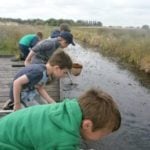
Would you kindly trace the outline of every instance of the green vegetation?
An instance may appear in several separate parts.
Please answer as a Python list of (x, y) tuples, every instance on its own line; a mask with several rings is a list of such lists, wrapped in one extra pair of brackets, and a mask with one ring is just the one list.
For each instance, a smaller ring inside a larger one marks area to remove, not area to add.
[(121, 61), (122, 61), (134, 64), (138, 69), (143, 70), (150, 73), (150, 30), (140, 29), (129, 29), (101, 28), (86, 28), (82, 27), (84, 28), (75, 28), (73, 31), (74, 37), (80, 41), (87, 43), (90, 46), (98, 48), (103, 54), (116, 57), (119, 57)]
[[(150, 72), (150, 29), (144, 29), (146, 28), (138, 29), (132, 29), (108, 28), (100, 27), (102, 28), (84, 27), (73, 27), (72, 30), (74, 37), (78, 40), (85, 43), (90, 46), (95, 47), (101, 51), (101, 53), (102, 53), (108, 56), (112, 56), (120, 58), (121, 61), (127, 62), (135, 65), (138, 69), (143, 70), (146, 72)], [(26, 34), (31, 33), (35, 33), (39, 31), (43, 32), (45, 38), (49, 37), (51, 30), (55, 27), (51, 27), (46, 25), (23, 25), (13, 24), (14, 23), (7, 25), (0, 25), (0, 55), (10, 55), (14, 54), (17, 55), (18, 51), (18, 42), (21, 37)]]
[(0, 22), (5, 23), (11, 22), (12, 23), (25, 24), (30, 25), (28, 24), (33, 25), (44, 25), (55, 26), (59, 26), (60, 24), (65, 22), (66, 23), (67, 23), (72, 26), (102, 26), (102, 23), (99, 21), (83, 20), (79, 20), (75, 21), (70, 19), (57, 19), (51, 18), (46, 20), (38, 19), (29, 19), (25, 20), (19, 19), (5, 18), (1, 18), (0, 16)]
[(39, 26), (23, 25), (0, 25), (0, 55), (15, 55), (13, 54), (17, 55), (18, 53), (18, 42), (21, 37), (26, 34), (31, 33), (35, 33), (39, 31), (43, 32), (43, 33), (45, 37), (43, 38), (47, 38), (49, 36), (51, 29), (50, 27), (46, 26)]

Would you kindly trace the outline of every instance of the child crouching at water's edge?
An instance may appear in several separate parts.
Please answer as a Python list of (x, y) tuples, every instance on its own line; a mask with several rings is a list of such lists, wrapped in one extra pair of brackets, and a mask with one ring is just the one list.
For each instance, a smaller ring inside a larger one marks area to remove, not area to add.
[[(68, 54), (67, 54), (63, 51), (56, 51), (49, 60), (46, 64), (32, 64), (23, 68), (18, 72), (14, 78), (13, 82), (10, 89), (10, 101), (4, 105), (3, 109), (7, 110), (8, 109), (12, 109), (16, 110), (21, 109), (21, 103), (28, 105), (28, 102), (35, 100), (37, 103), (42, 104), (44, 103), (42, 99), (39, 97), (41, 97), (49, 103), (55, 102), (48, 94), (44, 87), (49, 78), (49, 80), (53, 80), (54, 78), (59, 79), (63, 77), (71, 70), (72, 66), (72, 61)], [(10, 108), (9, 106), (11, 105), (8, 105), (13, 103)]]
[(118, 108), (111, 96), (104, 92), (100, 90), (91, 89), (83, 94), (79, 98), (70, 100), (71, 99), (64, 99), (62, 102), (44, 105), (40, 105), (31, 107), (17, 111), (11, 114), (4, 117), (0, 120), (0, 147), (3, 149), (20, 150), (30, 150), (34, 149), (41, 150), (75, 150), (79, 149), (80, 139), (82, 138), (85, 140), (98, 140), (106, 136), (120, 128), (121, 120), (121, 116)]

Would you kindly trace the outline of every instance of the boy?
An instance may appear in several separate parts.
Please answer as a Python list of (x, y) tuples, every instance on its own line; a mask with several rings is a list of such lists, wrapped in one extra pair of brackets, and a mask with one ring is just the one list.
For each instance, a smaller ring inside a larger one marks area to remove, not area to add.
[(71, 31), (68, 24), (67, 23), (64, 23), (60, 24), (60, 26), (58, 30), (57, 28), (51, 33), (50, 37), (52, 38), (55, 38), (59, 36), (61, 32), (68, 31), (66, 32), (70, 32)]
[(64, 76), (72, 67), (72, 61), (70, 57), (66, 53), (62, 51), (59, 51), (55, 53), (54, 54), (45, 66), (45, 64), (33, 64), (26, 67), (22, 69), (18, 72), (14, 78), (13, 83), (10, 90), (10, 100), (11, 101), (2, 108), (6, 110), (9, 109), (10, 104), (14, 102), (14, 110), (17, 110), (21, 108), (21, 101), (24, 105), (25, 104), (29, 101), (33, 101), (34, 100), (38, 101), (38, 103), (43, 103), (39, 97), (41, 96), (49, 103), (54, 102), (54, 100), (49, 96), (44, 87), (49, 77), (52, 79), (54, 78), (58, 78), (58, 79)]
[(59, 37), (51, 39), (47, 39), (42, 41), (36, 45), (36, 46), (32, 48), (28, 56), (25, 61), (25, 64), (26, 66), (30, 64), (38, 64), (45, 63), (43, 64), (47, 63), (48, 60), (54, 51), (58, 49), (59, 47), (64, 48), (65, 48), (70, 44), (75, 45), (73, 41), (73, 35), (69, 32), (61, 32)]
[(80, 134), (83, 139), (88, 140), (97, 140), (119, 129), (121, 122), (121, 118), (120, 113), (115, 103), (111, 97), (106, 93), (102, 91), (93, 89), (88, 91), (76, 100), (77, 99), (69, 100), (67, 99), (60, 103), (56, 103), (48, 105), (41, 105), (28, 108), (15, 112), (5, 117), (0, 120), (0, 148), (3, 150), (65, 150), (77, 150), (80, 142)]
[(42, 40), (43, 36), (42, 32), (38, 32), (35, 34), (28, 34), (23, 36), (19, 41), (20, 56), (19, 58), (12, 59), (12, 61), (19, 61), (21, 58), (21, 60), (25, 60), (27, 56), (30, 51), (31, 48), (35, 46), (38, 42)]

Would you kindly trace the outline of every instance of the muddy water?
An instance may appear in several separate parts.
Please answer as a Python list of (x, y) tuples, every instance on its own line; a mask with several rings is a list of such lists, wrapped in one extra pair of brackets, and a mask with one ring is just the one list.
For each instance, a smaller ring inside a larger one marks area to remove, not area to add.
[[(84, 68), (80, 76), (76, 77), (72, 77), (74, 85), (70, 85), (70, 81), (69, 78), (64, 78), (66, 79), (61, 80), (61, 90), (60, 95), (62, 99), (66, 97), (72, 98), (76, 97), (88, 89), (92, 87), (100, 88), (106, 91), (113, 96), (113, 97), (118, 104), (122, 115), (122, 124), (120, 130), (113, 134), (106, 137), (100, 141), (96, 142), (84, 142), (81, 144), (81, 148), (87, 150), (87, 149), (104, 150), (150, 150), (150, 89), (143, 87), (134, 74), (125, 69), (121, 69), (117, 64), (103, 57), (97, 52), (93, 52), (88, 49), (83, 49), (78, 45), (75, 47), (70, 47), (70, 49), (66, 50), (69, 54), (79, 62), (83, 64)], [(150, 84), (150, 77), (148, 82)]]

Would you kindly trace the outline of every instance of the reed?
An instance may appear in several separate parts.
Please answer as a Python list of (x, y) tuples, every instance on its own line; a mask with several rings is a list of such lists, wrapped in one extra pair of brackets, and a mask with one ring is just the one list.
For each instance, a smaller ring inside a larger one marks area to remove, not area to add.
[(127, 29), (99, 28), (74, 28), (73, 31), (74, 37), (78, 40), (83, 42), (89, 45), (90, 46), (95, 47), (100, 50), (103, 54), (111, 56), (119, 57), (121, 61), (124, 61), (132, 64), (139, 69), (150, 73), (150, 30), (136, 29)]
[[(143, 70), (150, 73), (150, 30), (138, 29), (133, 29), (107, 28), (101, 27), (103, 28), (81, 27), (72, 27), (72, 32), (75, 38), (76, 39), (89, 45), (100, 50), (103, 54), (110, 56), (118, 57), (121, 60), (135, 65), (138, 69)], [(31, 33), (35, 33), (39, 31), (43, 32), (44, 38), (50, 37), (49, 36), (49, 35), (52, 29), (53, 28), (46, 25), (44, 26), (19, 25), (0, 25), (0, 55), (17, 55), (19, 51), (18, 50), (18, 42), (21, 37), (26, 34)]]
[(15, 55), (13, 54), (17, 55), (19, 51), (18, 50), (18, 42), (21, 37), (26, 34), (28, 34), (35, 33), (39, 31), (43, 32), (44, 36), (44, 38), (47, 38), (49, 36), (51, 28), (50, 28), (47, 26), (39, 26), (23, 25), (0, 25), (0, 55)]

